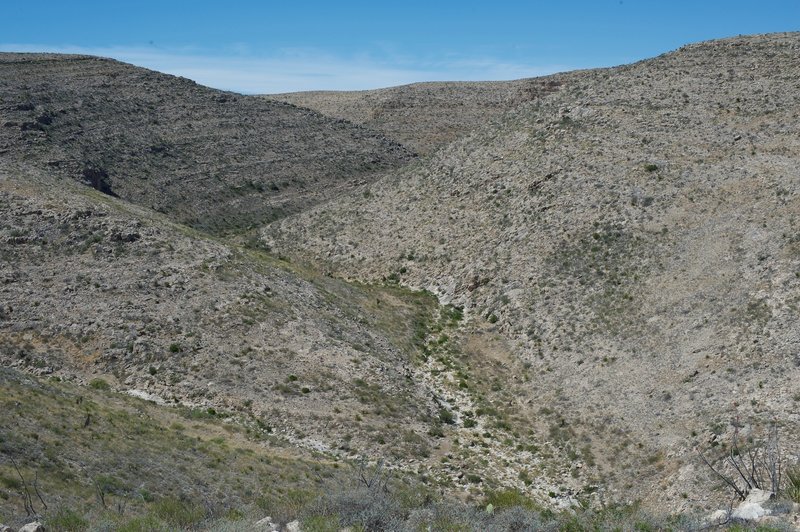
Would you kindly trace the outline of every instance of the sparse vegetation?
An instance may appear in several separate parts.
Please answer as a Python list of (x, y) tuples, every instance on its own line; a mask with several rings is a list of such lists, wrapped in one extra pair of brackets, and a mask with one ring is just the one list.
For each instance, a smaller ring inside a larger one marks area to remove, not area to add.
[[(772, 518), (794, 511), (787, 499), (798, 500), (797, 373), (798, 257), (797, 184), (791, 179), (797, 99), (792, 83), (775, 83), (775, 72), (794, 80), (799, 35), (782, 33), (705, 43), (621, 68), (576, 72), (506, 83), (430, 84), (354, 94), (286, 96), (288, 100), (349, 102), (367, 128), (271, 101), (205, 89), (182, 80), (103, 60), (2, 56), (0, 152), (0, 517), (18, 520), (38, 513), (51, 528), (116, 530), (247, 529), (263, 515), (317, 529), (652, 530), (689, 528), (688, 518), (652, 518), (636, 504), (613, 504), (642, 498), (650, 509), (725, 508), (730, 494), (742, 499), (758, 487), (779, 492)], [(754, 429), (774, 415), (784, 438), (779, 449)], [(351, 461), (355, 455), (385, 465), (377, 482)], [(420, 147), (416, 162), (393, 138)], [(694, 445), (702, 449), (711, 469), (698, 468)]]

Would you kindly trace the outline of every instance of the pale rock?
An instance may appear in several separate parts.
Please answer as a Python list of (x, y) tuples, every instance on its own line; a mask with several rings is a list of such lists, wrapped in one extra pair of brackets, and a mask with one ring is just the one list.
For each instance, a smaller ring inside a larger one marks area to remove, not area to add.
[(761, 504), (770, 500), (772, 496), (771, 492), (755, 488), (751, 490), (748, 494), (746, 498), (745, 502)]
[(753, 521), (770, 514), (772, 510), (764, 509), (760, 504), (769, 501), (772, 495), (770, 492), (758, 489), (752, 489), (749, 493), (745, 501), (740, 504), (732, 513), (732, 518)]
[(717, 510), (707, 517), (707, 522), (714, 523), (722, 522), (726, 520), (729, 514), (724, 510)]
[(40, 522), (36, 521), (27, 524), (20, 528), (18, 532), (45, 532), (46, 529)]
[(287, 524), (285, 528), (286, 532), (301, 532), (301, 526), (299, 521), (296, 520), (288, 523)]
[(765, 509), (758, 503), (747, 502), (745, 501), (738, 506), (731, 514), (732, 518), (750, 521), (757, 520), (769, 514), (770, 510)]
[(271, 517), (268, 516), (258, 521), (254, 524), (255, 528), (261, 530), (266, 530), (272, 532), (279, 530), (279, 527), (273, 522)]

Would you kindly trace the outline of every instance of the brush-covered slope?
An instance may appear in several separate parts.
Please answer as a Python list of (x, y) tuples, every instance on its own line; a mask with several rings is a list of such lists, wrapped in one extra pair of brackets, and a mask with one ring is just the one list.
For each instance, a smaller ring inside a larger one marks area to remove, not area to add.
[(266, 97), (317, 110), (327, 116), (344, 119), (380, 132), (422, 154), (427, 154), (467, 134), (472, 130), (494, 119), (511, 108), (521, 103), (558, 90), (567, 76), (559, 75), (546, 78), (501, 82), (430, 82), (366, 91), (315, 91), (270, 95)]
[[(800, 148), (796, 128), (800, 106), (800, 34), (774, 34), (700, 43), (639, 63), (608, 70), (583, 72), (559, 91), (522, 104), (494, 123), (360, 192), (274, 224), (264, 231), (264, 240), (277, 251), (326, 263), (338, 275), (365, 280), (396, 279), (407, 285), (428, 288), (446, 301), (466, 306), (467, 330), (488, 329), (506, 338), (506, 355), (522, 362), (531, 374), (522, 397), (514, 398), (516, 411), (536, 413), (538, 441), (561, 441), (580, 467), (575, 476), (614, 486), (633, 497), (651, 493), (660, 505), (703, 504), (713, 483), (693, 451), (727, 444), (735, 426), (754, 436), (774, 418), (779, 425), (783, 448), (790, 460), (797, 460), (800, 444), (800, 240)], [(597, 467), (582, 457), (583, 446), (594, 454)]]
[[(253, 427), (241, 427), (230, 417), (209, 414), (207, 410), (159, 406), (152, 402), (109, 391), (104, 380), (97, 379), (87, 388), (48, 377), (34, 377), (18, 370), (0, 367), (0, 522), (18, 527), (33, 518), (24, 513), (26, 488), (31, 497), (30, 510), (43, 517), (48, 530), (175, 530), (194, 529), (204, 522), (211, 529), (213, 521), (226, 517), (233, 520), (270, 511), (277, 521), (291, 501), (284, 486), (292, 484), (294, 493), (310, 495), (353, 474), (322, 456), (281, 445), (280, 440)], [(252, 520), (240, 524), (240, 530), (253, 529)]]
[(138, 204), (145, 205), (198, 228), (216, 231), (238, 230), (294, 212), (374, 178), (378, 172), (404, 165), (412, 155), (404, 148), (371, 131), (283, 103), (209, 89), (184, 79), (97, 57), (0, 53), (0, 153), (4, 158), (24, 160)]
[[(258, 250), (241, 247), (176, 223), (163, 215), (21, 163), (0, 162), (0, 365), (48, 378), (55, 377), (73, 384), (102, 386), (162, 404), (194, 408), (271, 438), (283, 445), (318, 451), (330, 460), (384, 459), (388, 466), (447, 492), (469, 492), (476, 496), (489, 489), (520, 484), (519, 470), (542, 466), (548, 474), (530, 475), (524, 486), (538, 501), (549, 502), (548, 493), (569, 481), (569, 467), (558, 453), (547, 451), (547, 460), (530, 449), (514, 450), (526, 436), (503, 437), (513, 416), (516, 426), (526, 426), (528, 418), (517, 418), (506, 404), (523, 383), (521, 364), (506, 357), (499, 336), (487, 331), (464, 350), (448, 335), (455, 335), (461, 315), (457, 308), (441, 307), (433, 295), (388, 284), (348, 283)], [(457, 363), (462, 369), (456, 381), (440, 369)], [(11, 410), (0, 410), (0, 422), (10, 423)], [(542, 443), (537, 453), (550, 448)]]
[(5, 365), (85, 383), (94, 378), (104, 378), (112, 388), (166, 403), (179, 403), (239, 413), (303, 446), (347, 451), (350, 445), (364, 451), (351, 418), (368, 396), (379, 395), (381, 400), (371, 405), (377, 412), (363, 415), (383, 425), (401, 419), (406, 428), (427, 431), (426, 419), (437, 412), (429, 391), (413, 382), (405, 368), (415, 351), (416, 322), (424, 324), (437, 305), (432, 297), (399, 289), (351, 285), (299, 269), (266, 254), (205, 237), (158, 214), (75, 184), (63, 184), (24, 167), (0, 168), (0, 300), (0, 361)]

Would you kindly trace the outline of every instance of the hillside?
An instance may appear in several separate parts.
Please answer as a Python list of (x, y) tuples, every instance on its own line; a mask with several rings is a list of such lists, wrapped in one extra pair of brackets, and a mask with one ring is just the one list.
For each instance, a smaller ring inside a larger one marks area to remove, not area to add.
[[(290, 449), (321, 454), (316, 460), (356, 463), (362, 460), (384, 461), (399, 476), (446, 493), (479, 494), (515, 482), (521, 468), (546, 466), (548, 474), (527, 480), (528, 491), (544, 502), (569, 474), (568, 462), (555, 449), (539, 458), (532, 447), (514, 451), (518, 445), (530, 445), (523, 433), (510, 432), (511, 412), (504, 406), (516, 386), (496, 387), (520, 367), (494, 351), (499, 338), (489, 332), (466, 352), (447, 336), (456, 333), (461, 316), (457, 308), (443, 306), (429, 293), (412, 291), (393, 284), (348, 283), (275, 255), (213, 237), (174, 222), (166, 216), (39, 170), (36, 166), (0, 160), (0, 365), (18, 371), (83, 387), (103, 383), (101, 388), (151, 401), (166, 409), (180, 407), (222, 418), (238, 431), (243, 430)], [(33, 475), (43, 464), (27, 448), (4, 409), (0, 427), (0, 474), (15, 475), (6, 457), (22, 453), (26, 470)], [(443, 361), (464, 367), (458, 382), (432, 371)], [(23, 509), (17, 493), (0, 501), (0, 514), (17, 515)], [(91, 471), (99, 475), (104, 463), (98, 458)], [(35, 392), (30, 395), (18, 403), (38, 402)], [(34, 422), (25, 435), (38, 439)], [(483, 458), (488, 448), (495, 454), (491, 461)], [(464, 387), (481, 396), (467, 398)], [(567, 501), (573, 490), (556, 495)], [(81, 469), (81, 483), (91, 482)], [(116, 465), (105, 474), (120, 474)], [(550, 448), (539, 444), (536, 453)]]
[(425, 420), (435, 411), (429, 391), (409, 381), (403, 369), (414, 352), (415, 322), (424, 322), (436, 306), (432, 299), (399, 289), (351, 285), (304, 270), (262, 252), (231, 245), (170, 222), (166, 217), (76, 185), (57, 184), (33, 171), (0, 169), (0, 222), (3, 228), (1, 356), (4, 365), (84, 383), (102, 377), (112, 388), (164, 403), (175, 403), (241, 413), (307, 447), (336, 448), (346, 430), (357, 443), (359, 429), (348, 426), (367, 382), (393, 410), (384, 416), (364, 414), (385, 424), (396, 418), (425, 427)]
[(375, 178), (380, 172), (404, 165), (413, 156), (408, 150), (374, 132), (283, 103), (209, 89), (187, 79), (170, 76), (107, 59), (82, 56), (1, 53), (0, 58), (0, 111), (4, 119), (0, 129), (0, 154), (3, 158), (33, 162), (41, 169), (88, 184), (101, 191), (156, 210), (199, 229), (218, 231), (238, 231), (293, 213)]
[(612, 69), (578, 73), (559, 90), (524, 103), (425, 159), (355, 193), (268, 226), (262, 240), (278, 252), (326, 266), (341, 277), (371, 281), (391, 280), (432, 291), (444, 302), (465, 306), (464, 342), (487, 330), (502, 337), (501, 354), (527, 367), (521, 391), (511, 399), (515, 413), (535, 419), (532, 441), (556, 443), (574, 458), (577, 479), (607, 486), (626, 497), (643, 497), (662, 507), (710, 506), (726, 494), (698, 460), (696, 451), (728, 445), (735, 430), (757, 438), (773, 418), (778, 422), (786, 455), (796, 461), (800, 450), (800, 373), (798, 311), (800, 284), (798, 144), (794, 126), (800, 109), (799, 34), (773, 34), (699, 43), (649, 60)]
[[(800, 463), (800, 262), (797, 115), (800, 110), (800, 33), (740, 37), (696, 44), (631, 65), (512, 82), (423, 84), (368, 92), (281, 95), (292, 104), (207, 89), (191, 82), (101, 58), (0, 53), (0, 523), (29, 521), (22, 477), (34, 480), (52, 504), (48, 522), (91, 518), (93, 530), (112, 528), (131, 518), (131, 530), (198, 526), (249, 530), (265, 514), (284, 522), (303, 516), (322, 530), (356, 527), (410, 529), (634, 529), (687, 528), (689, 516), (728, 507), (731, 491), (698, 459), (700, 451), (721, 468), (735, 436), (758, 446), (774, 423), (786, 468)], [(366, 484), (365, 471), (380, 472), (392, 488)], [(680, 516), (658, 525), (639, 510)]]
[(505, 82), (430, 82), (366, 91), (316, 91), (269, 95), (265, 97), (316, 110), (327, 116), (344, 119), (380, 132), (421, 154), (428, 154), (496, 118), (517, 105), (559, 90), (564, 82), (572, 78), (571, 73), (545, 77)]

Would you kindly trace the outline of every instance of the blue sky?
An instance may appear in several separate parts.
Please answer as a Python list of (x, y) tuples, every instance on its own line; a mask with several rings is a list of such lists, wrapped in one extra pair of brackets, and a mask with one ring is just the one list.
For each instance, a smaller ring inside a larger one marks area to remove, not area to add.
[(153, 69), (192, 78), (205, 85), (248, 93), (267, 93), (324, 89), (367, 89), (421, 81), (512, 79), (574, 69), (616, 65), (658, 55), (687, 43), (742, 34), (800, 30), (800, 0), (673, 0), (517, 1), (401, 1), (329, 2), (190, 1), (154, 1), (4, 0), (0, 20), (0, 51), (48, 51), (86, 53), (107, 56)]

